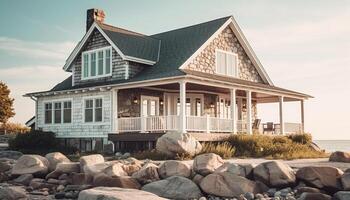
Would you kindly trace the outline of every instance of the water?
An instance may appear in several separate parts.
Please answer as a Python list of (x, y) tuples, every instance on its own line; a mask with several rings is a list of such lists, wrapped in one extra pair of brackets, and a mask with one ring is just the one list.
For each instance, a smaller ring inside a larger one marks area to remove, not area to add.
[(325, 152), (343, 151), (350, 152), (350, 140), (317, 140), (313, 141), (322, 149), (324, 149), (327, 151)]

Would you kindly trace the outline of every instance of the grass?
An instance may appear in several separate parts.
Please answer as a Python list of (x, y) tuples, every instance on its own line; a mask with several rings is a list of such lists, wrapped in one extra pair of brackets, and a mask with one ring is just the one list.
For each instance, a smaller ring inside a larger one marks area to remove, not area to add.
[(227, 159), (234, 157), (235, 153), (235, 147), (231, 146), (231, 144), (227, 142), (222, 142), (224, 143), (217, 143), (219, 144), (211, 143), (204, 143), (201, 152), (198, 154), (210, 153), (214, 153), (221, 156), (222, 158)]

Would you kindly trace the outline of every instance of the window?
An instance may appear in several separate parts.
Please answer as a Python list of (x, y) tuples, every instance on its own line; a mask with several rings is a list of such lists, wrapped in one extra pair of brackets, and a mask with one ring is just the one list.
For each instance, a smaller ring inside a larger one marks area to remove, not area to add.
[(95, 49), (97, 50), (86, 51), (82, 53), (82, 79), (87, 79), (103, 77), (112, 75), (111, 74), (111, 70), (112, 64), (111, 54), (112, 50), (111, 47), (103, 47), (105, 48)]
[(70, 101), (57, 101), (53, 102), (45, 103), (44, 106), (45, 111), (44, 112), (44, 118), (45, 124), (52, 124), (52, 123), (56, 124), (67, 123), (71, 123), (72, 121), (72, 102)]
[(94, 99), (86, 99), (85, 102), (85, 109), (84, 114), (85, 122), (102, 122), (103, 120), (103, 109), (102, 98), (98, 98)]
[(72, 105), (71, 101), (66, 101), (65, 103), (64, 101), (63, 116), (63, 123), (71, 123)]
[(237, 77), (238, 75), (238, 58), (237, 54), (231, 53), (233, 52), (228, 52), (220, 50), (216, 50), (216, 73), (229, 76)]
[(44, 116), (45, 120), (45, 124), (51, 124), (52, 122), (52, 103), (45, 103), (45, 118)]

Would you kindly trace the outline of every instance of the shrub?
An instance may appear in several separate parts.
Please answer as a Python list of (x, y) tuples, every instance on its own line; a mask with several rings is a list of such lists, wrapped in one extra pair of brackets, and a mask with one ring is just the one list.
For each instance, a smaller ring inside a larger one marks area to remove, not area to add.
[(198, 154), (210, 153), (214, 153), (221, 156), (222, 158), (226, 159), (231, 158), (233, 157), (235, 153), (235, 149), (231, 144), (227, 142), (222, 142), (224, 143), (216, 143), (218, 144), (212, 143), (204, 143), (201, 152)]
[(163, 160), (174, 159), (167, 155), (159, 152), (154, 149), (153, 150), (149, 150), (137, 152), (132, 154), (132, 157), (135, 157), (136, 159), (145, 160), (143, 159), (159, 160)]
[(50, 152), (59, 151), (66, 154), (76, 153), (77, 149), (73, 147), (64, 147), (60, 145), (59, 141), (55, 138), (55, 133), (51, 132), (46, 132), (34, 130), (26, 134), (18, 134), (13, 138), (9, 140), (9, 149), (14, 150), (20, 151), (23, 153), (32, 153), (39, 154), (43, 155)]
[(30, 128), (23, 125), (19, 123), (16, 123), (9, 122), (1, 124), (0, 125), (0, 130), (4, 130), (4, 133), (6, 129), (6, 134), (19, 134), (26, 133), (30, 131)]
[(311, 144), (312, 142), (312, 138), (311, 134), (293, 134), (286, 136), (293, 141), (293, 142), (303, 144)]

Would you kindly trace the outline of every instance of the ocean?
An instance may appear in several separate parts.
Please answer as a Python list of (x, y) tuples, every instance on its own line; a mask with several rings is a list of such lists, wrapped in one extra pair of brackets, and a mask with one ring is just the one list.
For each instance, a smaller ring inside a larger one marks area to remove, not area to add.
[(343, 151), (350, 152), (350, 140), (317, 140), (313, 141), (322, 149), (324, 149), (327, 151), (325, 152)]

